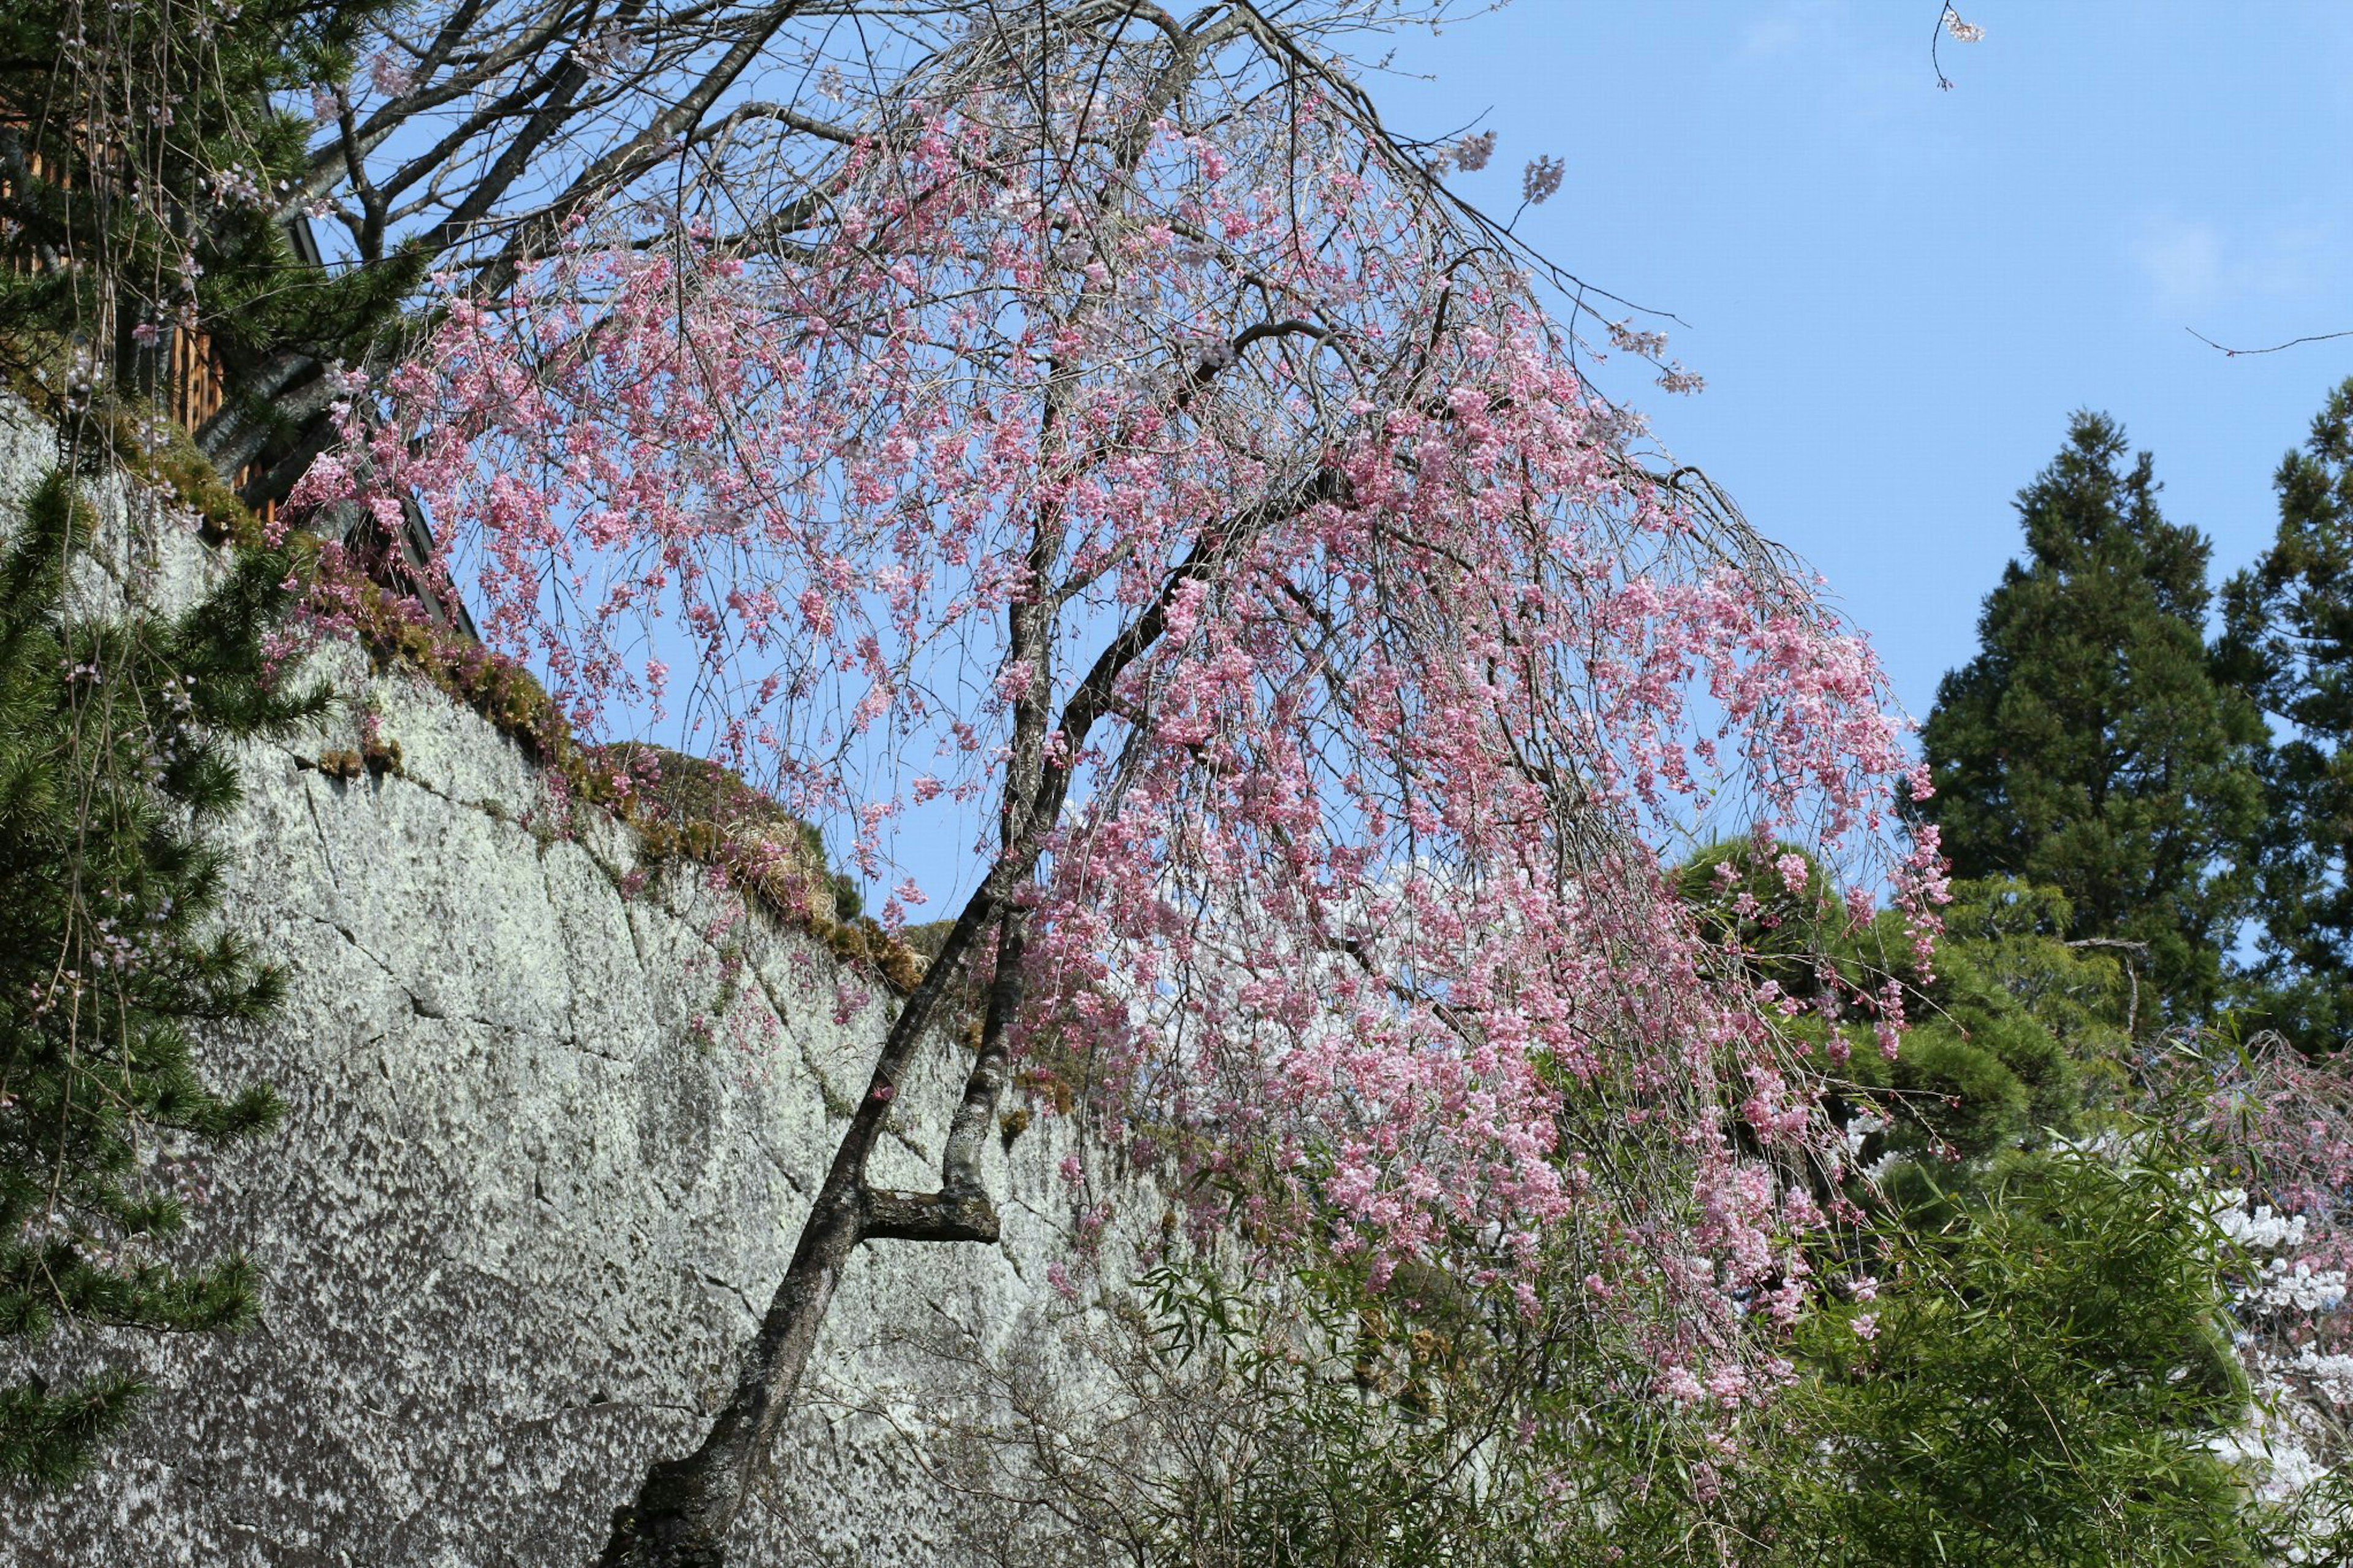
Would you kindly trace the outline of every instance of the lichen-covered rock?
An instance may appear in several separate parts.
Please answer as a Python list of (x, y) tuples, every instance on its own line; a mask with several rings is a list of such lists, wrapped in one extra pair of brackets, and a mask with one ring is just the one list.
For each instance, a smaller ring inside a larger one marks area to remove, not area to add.
[[(239, 1337), (60, 1331), (36, 1358), (52, 1377), (103, 1364), (137, 1368), (155, 1390), (96, 1472), (63, 1493), (0, 1506), (0, 1562), (28, 1564), (585, 1564), (650, 1460), (691, 1448), (732, 1381), (893, 1003), (886, 988), (682, 865), (643, 866), (631, 832), (591, 811), (565, 820), (517, 747), (442, 694), (343, 649), (319, 660), (352, 704), (320, 732), (248, 754), (243, 805), (224, 826), (229, 919), (290, 976), (288, 1004), (266, 1028), (209, 1042), (206, 1068), (217, 1084), (267, 1079), (289, 1106), (280, 1131), (206, 1164), (193, 1226), (205, 1247), (245, 1249), (267, 1281), (260, 1323)], [(1052, 1297), (1045, 1274), (1072, 1215), (1056, 1165), (1075, 1145), (1051, 1118), (994, 1155), (1005, 1238), (996, 1247), (871, 1243), (854, 1258), (815, 1364), (836, 1381), (891, 1387), (905, 1420), (803, 1411), (786, 1436), (769, 1502), (754, 1504), (741, 1537), (744, 1563), (958, 1563), (955, 1515), (908, 1433), (923, 1427), (925, 1370), (893, 1350), (892, 1326), (960, 1325), (1001, 1344)], [(943, 1039), (899, 1099), (903, 1125), (878, 1162), (880, 1183), (935, 1185), (938, 1141), (962, 1078), (962, 1048)], [(48, 434), (16, 405), (0, 405), (0, 521), (48, 463)], [(355, 749), (360, 700), (400, 749), (397, 770), (320, 768), (322, 752)], [(157, 583), (202, 576), (204, 545), (166, 529)], [(825, 1509), (773, 1505), (827, 1495)]]

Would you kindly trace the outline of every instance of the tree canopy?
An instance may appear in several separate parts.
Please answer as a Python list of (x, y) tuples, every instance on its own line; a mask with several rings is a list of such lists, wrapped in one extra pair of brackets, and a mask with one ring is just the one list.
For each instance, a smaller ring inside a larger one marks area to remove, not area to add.
[(2210, 543), (2195, 530), (2163, 518), (2151, 458), (2129, 458), (2124, 429), (2104, 415), (2074, 416), (2063, 450), (2018, 498), (2028, 555), (2008, 567), (1980, 616), (1978, 655), (1944, 679), (1921, 735), (1936, 793), (1924, 806), (1957, 877), (2010, 876), (2059, 889), (2073, 908), (2072, 936), (2144, 942), (2165, 1017), (2204, 1017), (2223, 994), (2222, 952), (2248, 910), (2249, 879), (2235, 853), (2254, 831), (2264, 804), (2254, 755), (2263, 737), (2260, 715), (2243, 693), (2218, 676), (2205, 642)]
[[(886, 869), (885, 827), (913, 813), (983, 802), (996, 824), (930, 970), (892, 1025), (737, 1394), (700, 1451), (658, 1468), (614, 1533), (615, 1561), (716, 1563), (746, 1474), (791, 1396), (842, 1260), (864, 1241), (985, 1239), (996, 1220), (974, 1171), (1013, 1062), (1046, 1042), (1077, 1058), (1102, 1127), (1144, 1142), (1202, 1197), (1238, 1183), (1249, 1233), (1269, 1241), (1330, 1227), (1381, 1278), (1409, 1262), (1525, 1276), (1554, 1231), (1580, 1237), (1585, 1270), (1627, 1285), (1589, 1301), (1656, 1368), (1653, 1398), (1721, 1402), (1773, 1375), (1739, 1301), (1787, 1248), (1777, 1183), (1743, 1157), (1755, 1140), (1788, 1154), (1828, 1137), (1805, 1075), (1658, 885), (1656, 848), (1703, 806), (1805, 842), (1846, 885), (1889, 885), (1925, 936), (1933, 868), (1896, 834), (1894, 795), (1914, 781), (1874, 663), (1782, 558), (1586, 380), (1583, 353), (1655, 353), (1644, 333), (1581, 343), (1536, 259), (1444, 185), (1435, 151), (1398, 141), (1326, 47), (1366, 7), (1303, 8), (1278, 28), (1240, 4), (1176, 16), (1124, 5), (1013, 12), (929, 35), (887, 97), (853, 97), (818, 185), (797, 161), (688, 159), (662, 199), (581, 202), (522, 253), (450, 283), (436, 327), (349, 416), (298, 502), (424, 505), (491, 642), (541, 666), (583, 731), (675, 700), (685, 731), (797, 810), (844, 824), (869, 874)], [(873, 1190), (865, 1160), (938, 1006), (968, 970), (987, 985), (969, 1083), (932, 1194)], [(894, 922), (927, 890), (908, 880), (881, 910)]]
[(2280, 516), (2274, 541), (2258, 562), (2232, 577), (2224, 588), (2225, 629), (2220, 650), (2222, 667), (2284, 731), (2266, 752), (2264, 812), (2249, 856), (2257, 877), (2261, 959), (2254, 969), (2254, 1004), (2273, 1025), (2315, 1050), (2340, 1048), (2353, 1026), (2353, 381), (2333, 389), (2302, 447), (2285, 455), (2274, 479)]

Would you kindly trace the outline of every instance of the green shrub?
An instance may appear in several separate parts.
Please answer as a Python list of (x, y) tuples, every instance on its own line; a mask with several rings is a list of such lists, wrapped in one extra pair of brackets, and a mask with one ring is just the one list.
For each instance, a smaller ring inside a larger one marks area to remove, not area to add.
[(1818, 1564), (2219, 1564), (2260, 1563), (2264, 1523), (2210, 1442), (2243, 1420), (2250, 1394), (2225, 1333), (2211, 1203), (2186, 1152), (2145, 1133), (2132, 1148), (2005, 1155), (1966, 1196), (1883, 1221), (1872, 1238), (1886, 1282), (1873, 1300), (1832, 1305), (1806, 1321), (1799, 1342), (1807, 1376), (1788, 1400), (1752, 1528), (1772, 1542), (1774, 1563)]

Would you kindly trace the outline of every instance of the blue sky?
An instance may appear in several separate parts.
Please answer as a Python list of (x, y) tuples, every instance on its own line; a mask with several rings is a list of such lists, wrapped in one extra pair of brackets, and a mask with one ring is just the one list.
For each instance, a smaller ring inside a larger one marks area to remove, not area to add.
[(1563, 191), (1521, 220), (1519, 234), (1589, 281), (1683, 318), (1671, 351), (1710, 384), (1695, 399), (1669, 396), (1620, 364), (1608, 390), (1646, 410), (1665, 444), (1725, 483), (1759, 526), (1811, 560), (1883, 654), (1906, 706), (1924, 716), (1942, 671), (1973, 653), (1978, 605), (2020, 543), (2011, 498), (2057, 448), (2071, 408), (2105, 408), (2155, 456), (2168, 515), (2209, 532), (2222, 571), (2255, 555), (2274, 526), (2269, 475), (2336, 382), (2353, 373), (2353, 340), (2227, 360), (2183, 330), (2241, 345), (2352, 327), (2353, 5), (2268, 0), (1971, 0), (1959, 9), (1988, 36), (1940, 50), (1954, 90), (1938, 91), (1927, 52), (1936, 0), (1519, 0), (1499, 14), (1398, 38), (1390, 73), (1374, 85), (1398, 129), (1429, 134), (1482, 117), (1501, 137), (1489, 169), (1455, 179), (1469, 197), (1508, 215), (1525, 159), (1542, 153), (1567, 159)]

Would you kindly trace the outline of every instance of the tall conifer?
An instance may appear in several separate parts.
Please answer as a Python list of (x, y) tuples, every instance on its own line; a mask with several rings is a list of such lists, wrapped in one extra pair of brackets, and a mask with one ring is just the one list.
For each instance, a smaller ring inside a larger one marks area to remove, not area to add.
[(2353, 379), (2331, 393), (2303, 448), (2287, 453), (2275, 475), (2280, 517), (2274, 542), (2261, 559), (2225, 585), (2222, 663), (2286, 731), (2266, 755), (2267, 808), (2257, 854), (2261, 958), (2255, 969), (2260, 1011), (2307, 1049), (2335, 1048), (2353, 1031), (2353, 889), (2348, 886), (2348, 857), (2353, 855)]
[(2028, 554), (2010, 564), (1982, 609), (1979, 655), (1945, 678), (1922, 737), (1937, 792), (1924, 809), (1940, 826), (1957, 876), (2010, 876), (2060, 889), (2073, 906), (2073, 935), (2142, 942), (2167, 1016), (2189, 1019), (2210, 1012), (2221, 995), (2223, 951), (2247, 906), (2249, 879), (2233, 858), (2256, 826), (2263, 802), (2255, 760), (2264, 734), (2259, 712), (2243, 693), (2218, 676), (2205, 642), (2210, 543), (2200, 531), (2161, 516), (2150, 456), (2130, 457), (2124, 430), (2106, 416), (2082, 411), (2072, 418), (2066, 446), (2018, 499)]

